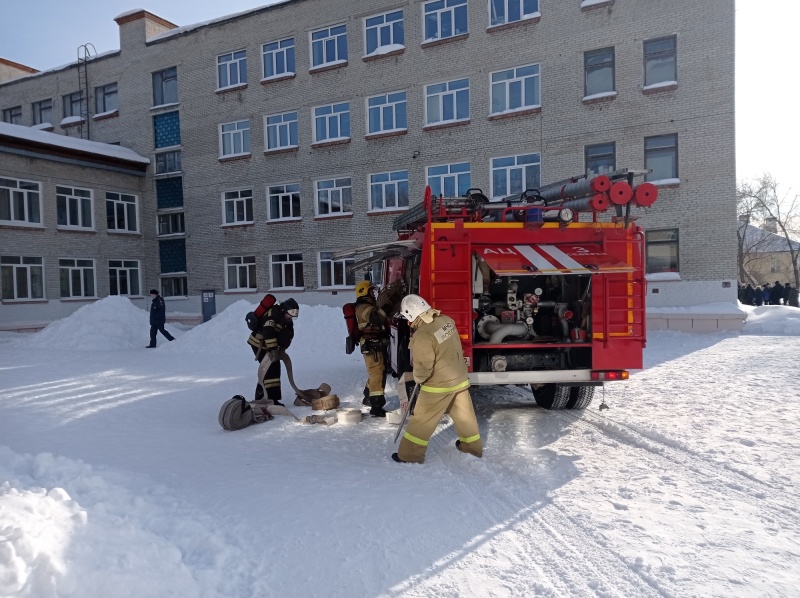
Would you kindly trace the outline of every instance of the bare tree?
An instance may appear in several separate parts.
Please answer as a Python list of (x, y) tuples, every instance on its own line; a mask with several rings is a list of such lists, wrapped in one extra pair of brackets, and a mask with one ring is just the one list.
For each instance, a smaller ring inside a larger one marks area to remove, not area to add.
[[(795, 288), (800, 287), (800, 273), (797, 268), (800, 263), (800, 244), (797, 240), (800, 236), (800, 195), (788, 193), (782, 194), (777, 183), (771, 175), (767, 173), (754, 180), (740, 183), (737, 189), (737, 213), (739, 217), (739, 224), (737, 231), (739, 254), (738, 259), (740, 280), (755, 282), (748, 271), (748, 266), (768, 252), (788, 252), (792, 266)], [(748, 224), (768, 221), (774, 223), (775, 231), (761, 230), (753, 235), (752, 227), (748, 228)], [(786, 241), (776, 244), (770, 232), (783, 238)]]

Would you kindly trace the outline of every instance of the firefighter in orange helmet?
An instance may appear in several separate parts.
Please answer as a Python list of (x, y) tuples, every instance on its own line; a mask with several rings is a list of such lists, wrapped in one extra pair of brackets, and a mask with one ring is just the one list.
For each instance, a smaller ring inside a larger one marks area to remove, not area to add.
[(411, 294), (403, 298), (400, 313), (411, 323), (412, 335), (409, 346), (412, 355), (414, 381), (421, 387), (413, 412), (396, 453), (392, 454), (393, 461), (404, 463), (423, 463), (429, 440), (444, 414), (450, 414), (458, 437), (456, 447), (461, 451), (481, 458), (483, 449), (477, 421), (469, 391), (469, 381), (460, 338), (453, 319), (432, 308), (421, 296)]
[(368, 380), (364, 390), (364, 404), (371, 407), (370, 414), (377, 417), (386, 417), (386, 412), (383, 408), (386, 403), (384, 391), (386, 381), (385, 362), (385, 354), (389, 339), (387, 328), (387, 317), (384, 311), (377, 307), (375, 293), (377, 289), (368, 281), (361, 281), (355, 286), (356, 300), (355, 316), (358, 328), (361, 333), (360, 346), (367, 370)]

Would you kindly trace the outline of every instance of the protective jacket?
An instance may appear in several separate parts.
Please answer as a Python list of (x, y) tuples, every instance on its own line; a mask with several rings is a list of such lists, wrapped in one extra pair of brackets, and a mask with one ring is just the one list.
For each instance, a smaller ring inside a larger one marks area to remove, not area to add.
[(293, 322), (292, 318), (288, 317), (280, 305), (273, 305), (264, 315), (258, 328), (249, 335), (248, 342), (259, 362), (266, 353), (274, 349), (287, 349), (291, 344), (294, 334)]
[(468, 373), (463, 354), (461, 342), (454, 321), (437, 310), (431, 308), (419, 316), (411, 326), (414, 331), (409, 344), (413, 361), (413, 374), (415, 382), (421, 385), (421, 390), (431, 393), (450, 393), (469, 387)]
[(166, 313), (164, 299), (158, 294), (152, 301), (150, 311), (150, 315), (149, 319), (150, 325), (163, 326), (166, 320), (165, 311)]
[(383, 311), (377, 307), (376, 302), (372, 297), (365, 296), (357, 299), (356, 304), (355, 312), (358, 328), (361, 333), (361, 344), (373, 340), (380, 340), (389, 336), (386, 329), (387, 316)]

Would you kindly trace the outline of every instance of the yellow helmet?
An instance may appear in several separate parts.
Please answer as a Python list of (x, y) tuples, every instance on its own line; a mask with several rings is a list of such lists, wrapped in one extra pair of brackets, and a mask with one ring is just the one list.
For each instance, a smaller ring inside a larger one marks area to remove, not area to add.
[(366, 296), (370, 293), (372, 286), (371, 281), (365, 280), (358, 283), (355, 287), (355, 293), (357, 298), (361, 297)]

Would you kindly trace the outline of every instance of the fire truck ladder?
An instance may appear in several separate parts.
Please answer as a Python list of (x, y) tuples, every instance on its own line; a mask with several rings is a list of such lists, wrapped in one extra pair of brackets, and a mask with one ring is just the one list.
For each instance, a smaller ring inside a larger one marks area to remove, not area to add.
[(457, 240), (444, 239), (432, 241), (430, 249), (432, 253), (430, 264), (431, 287), (430, 296), (431, 304), (453, 319), (461, 335), (468, 335), (472, 326), (472, 274), (471, 269), (472, 261), (469, 240)]

